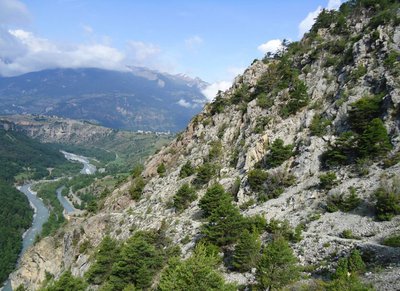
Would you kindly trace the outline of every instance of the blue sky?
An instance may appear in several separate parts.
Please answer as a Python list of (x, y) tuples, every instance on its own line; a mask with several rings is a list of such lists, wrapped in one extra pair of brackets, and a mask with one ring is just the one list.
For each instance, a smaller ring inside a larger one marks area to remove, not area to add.
[[(260, 47), (269, 41), (286, 39), (297, 40), (310, 24), (320, 9), (325, 7), (336, 8), (340, 0), (275, 1), (203, 0), (169, 1), (153, 0), (141, 1), (117, 0), (111, 1), (97, 0), (0, 0), (0, 62), (0, 75), (14, 75), (29, 71), (52, 67), (69, 67), (94, 66), (111, 69), (120, 69), (126, 65), (144, 66), (172, 73), (183, 73), (193, 76), (197, 76), (211, 83), (231, 80), (256, 58), (261, 58), (266, 50), (274, 48), (280, 43), (276, 41)], [(303, 29), (299, 33), (299, 25), (303, 20)]]

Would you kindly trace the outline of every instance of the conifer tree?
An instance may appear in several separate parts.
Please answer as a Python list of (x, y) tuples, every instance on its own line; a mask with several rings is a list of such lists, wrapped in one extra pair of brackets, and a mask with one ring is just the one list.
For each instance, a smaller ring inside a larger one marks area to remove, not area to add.
[(261, 247), (261, 243), (259, 238), (259, 234), (255, 231), (256, 232), (250, 233), (246, 228), (242, 233), (237, 244), (233, 256), (233, 260), (232, 265), (237, 271), (245, 272), (249, 271), (256, 266), (259, 256)]
[(277, 289), (297, 280), (299, 273), (298, 268), (296, 264), (297, 260), (293, 253), (293, 252), (288, 243), (283, 237), (277, 237), (264, 248), (259, 262), (257, 267), (256, 278), (261, 288), (266, 289), (268, 288), (273, 289)]

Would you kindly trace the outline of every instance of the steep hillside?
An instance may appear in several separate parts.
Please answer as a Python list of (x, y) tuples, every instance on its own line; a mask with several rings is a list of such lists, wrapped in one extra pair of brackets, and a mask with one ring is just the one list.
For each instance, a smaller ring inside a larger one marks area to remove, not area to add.
[(206, 99), (201, 91), (208, 84), (198, 79), (191, 79), (185, 76), (165, 74), (143, 68), (132, 67), (125, 72), (110, 71), (90, 68), (82, 69), (57, 69), (34, 72), (14, 77), (0, 77), (0, 114), (38, 114), (55, 115), (75, 119), (84, 119), (99, 123), (103, 126), (120, 129), (166, 131), (178, 131), (183, 129), (191, 118), (201, 110)]
[[(232, 88), (221, 94), (188, 124), (188, 128), (170, 144), (150, 159), (141, 175), (137, 173), (110, 195), (99, 213), (85, 217), (75, 217), (57, 236), (45, 238), (23, 257), (20, 268), (12, 275), (13, 286), (25, 285), (29, 290), (39, 287), (45, 281), (56, 286), (70, 282), (82, 290), (88, 285), (101, 286), (102, 290), (127, 290), (157, 288), (161, 290), (187, 290), (200, 286), (205, 289), (234, 290), (227, 282), (242, 286), (256, 286), (260, 289), (277, 289), (286, 285), (307, 290), (369, 290), (371, 284), (377, 290), (396, 290), (400, 288), (400, 199), (399, 172), (400, 34), (399, 2), (395, 1), (374, 1), (358, 0), (344, 3), (338, 11), (322, 11), (310, 33), (299, 42), (289, 44), (285, 51), (253, 63), (234, 83)], [(179, 260), (175, 246), (179, 246), (182, 253)], [(63, 280), (52, 280), (50, 274)]]

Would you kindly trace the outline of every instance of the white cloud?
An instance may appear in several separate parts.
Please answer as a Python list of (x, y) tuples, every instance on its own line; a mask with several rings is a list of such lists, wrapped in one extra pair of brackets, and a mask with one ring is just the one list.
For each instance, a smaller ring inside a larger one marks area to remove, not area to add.
[(322, 8), (323, 7), (319, 6), (318, 7), (315, 11), (309, 12), (307, 16), (300, 22), (299, 27), (299, 37), (302, 37), (304, 34), (305, 33), (309, 31), (314, 23), (315, 23), (315, 20), (319, 14), (322, 10)]
[(146, 43), (139, 41), (128, 41), (128, 45), (131, 54), (134, 59), (139, 62), (144, 62), (150, 58), (152, 58), (156, 55), (158, 55), (161, 51), (161, 50), (158, 46), (151, 43)]
[(200, 45), (204, 42), (202, 38), (200, 36), (196, 35), (185, 40), (185, 44), (188, 49), (190, 50), (194, 50)]
[(6, 47), (0, 46), (0, 74), (4, 76), (11, 76), (29, 72), (58, 67), (65, 68), (92, 67), (96, 67), (106, 69), (125, 70), (125, 54), (115, 48), (101, 44), (79, 45), (58, 45), (46, 39), (35, 36), (33, 33), (19, 29), (17, 30), (6, 30), (2, 29), (0, 32), (0, 44), (4, 42), (8, 44)]
[(192, 108), (193, 106), (191, 103), (186, 101), (187, 100), (181, 99), (176, 103), (179, 105), (185, 108)]
[(274, 40), (270, 40), (265, 43), (258, 46), (257, 49), (264, 54), (268, 53), (272, 53), (274, 54), (276, 53), (283, 48), (282, 41), (278, 39), (272, 39)]
[[(299, 37), (301, 37), (307, 32), (310, 30), (316, 19), (323, 8), (321, 6), (317, 6), (319, 7), (315, 10), (311, 12), (309, 12), (307, 16), (300, 22), (299, 27)], [(337, 10), (340, 6), (342, 2), (341, 0), (329, 0), (327, 4), (326, 9), (331, 10)]]
[(342, 1), (340, 0), (329, 0), (327, 7), (328, 10), (337, 10), (340, 6)]
[(209, 101), (212, 101), (216, 96), (219, 90), (224, 91), (230, 88), (232, 84), (233, 83), (226, 81), (218, 81), (220, 82), (216, 82), (206, 87), (202, 92), (206, 97)]
[(0, 0), (0, 23), (4, 25), (5, 24), (25, 24), (29, 22), (31, 17), (27, 8), (23, 3), (17, 0)]

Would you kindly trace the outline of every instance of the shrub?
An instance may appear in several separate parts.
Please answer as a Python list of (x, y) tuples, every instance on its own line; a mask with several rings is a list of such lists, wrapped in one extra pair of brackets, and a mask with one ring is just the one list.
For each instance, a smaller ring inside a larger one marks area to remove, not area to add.
[(179, 176), (181, 178), (185, 178), (190, 176), (194, 174), (195, 172), (195, 170), (190, 161), (187, 161), (182, 167), (180, 171)]
[(283, 117), (286, 117), (290, 115), (294, 114), (300, 109), (304, 107), (309, 103), (310, 99), (307, 92), (307, 88), (306, 84), (302, 81), (296, 81), (293, 86), (289, 92), (290, 98), (286, 105), (282, 108), (281, 113)]
[(238, 89), (236, 89), (231, 98), (232, 105), (233, 104), (238, 104), (243, 101), (248, 101), (250, 95), (248, 86), (246, 84), (242, 84)]
[(290, 144), (285, 146), (283, 140), (279, 139), (276, 139), (272, 144), (269, 152), (266, 156), (265, 159), (265, 163), (268, 168), (273, 168), (278, 166), (288, 159), (293, 155), (293, 145)]
[(178, 212), (183, 210), (187, 208), (190, 204), (192, 202), (197, 199), (196, 191), (195, 189), (189, 186), (189, 184), (185, 183), (180, 188), (176, 193), (173, 198), (173, 204), (175, 208)]
[(397, 176), (391, 181), (386, 181), (382, 182), (380, 187), (375, 191), (374, 196), (376, 200), (375, 205), (375, 209), (376, 215), (379, 220), (390, 220), (396, 215), (400, 214), (400, 182)]
[(258, 117), (256, 121), (256, 124), (254, 129), (254, 133), (255, 133), (259, 134), (263, 132), (266, 125), (270, 122), (271, 118), (272, 117), (266, 116), (261, 116), (263, 117)]
[(82, 291), (86, 290), (88, 284), (84, 282), (82, 278), (77, 278), (73, 276), (72, 275), (71, 271), (67, 271), (62, 274), (58, 280), (54, 282), (49, 286), (43, 289), (46, 291), (62, 291), (67, 290)]
[(360, 64), (357, 68), (353, 69), (353, 70), (350, 75), (350, 80), (354, 82), (356, 82), (356, 81), (367, 73), (367, 68), (365, 66), (361, 65)]
[(300, 224), (293, 230), (291, 226), (290, 225), (288, 220), (283, 220), (283, 221), (275, 219), (271, 219), (269, 223), (267, 224), (266, 229), (269, 233), (273, 234), (276, 236), (280, 236), (291, 242), (298, 242), (302, 240), (301, 234), (303, 229), (303, 225), (301, 224)]
[(164, 163), (161, 163), (157, 168), (157, 173), (161, 176), (159, 177), (164, 177), (166, 172), (166, 168)]
[(256, 279), (259, 285), (262, 290), (267, 289), (279, 289), (292, 282), (296, 281), (299, 277), (299, 271), (296, 264), (297, 260), (293, 253), (293, 252), (286, 240), (281, 237), (277, 237), (264, 248), (258, 264), (257, 263)]
[(321, 158), (323, 166), (327, 168), (335, 167), (336, 166), (350, 164), (356, 159), (358, 151), (357, 152), (356, 141), (357, 137), (352, 131), (342, 133), (335, 141), (334, 144), (330, 144), (328, 150), (322, 154)]
[(361, 201), (356, 192), (356, 188), (350, 187), (349, 190), (350, 194), (346, 196), (344, 195), (333, 195), (329, 197), (327, 204), (327, 208), (328, 212), (334, 212), (340, 210), (344, 212), (348, 212), (354, 209), (360, 205)]
[(256, 96), (257, 101), (256, 105), (264, 109), (271, 107), (272, 107), (273, 103), (273, 102), (272, 98), (269, 98), (266, 93), (261, 93)]
[(346, 229), (342, 231), (341, 237), (342, 237), (346, 239), (353, 239), (355, 238), (351, 230), (350, 229)]
[(325, 174), (321, 174), (319, 177), (320, 181), (320, 185), (319, 183), (320, 188), (328, 190), (332, 189), (338, 183), (336, 175), (334, 172), (328, 172)]
[(400, 235), (394, 235), (387, 237), (383, 240), (383, 244), (388, 246), (395, 247), (400, 247)]
[(353, 130), (357, 133), (362, 133), (367, 127), (372, 119), (379, 117), (380, 113), (381, 113), (382, 95), (373, 95), (371, 96), (367, 96), (362, 98), (351, 104), (350, 104), (352, 108), (349, 112), (349, 122)]
[(212, 141), (210, 144), (210, 148), (208, 156), (208, 161), (212, 161), (220, 157), (222, 153), (222, 145), (221, 141), (217, 140), (218, 141)]
[(385, 127), (381, 119), (375, 118), (368, 124), (364, 132), (360, 135), (358, 148), (359, 152), (359, 155), (363, 158), (367, 157), (373, 159), (379, 158), (385, 156), (393, 148), (391, 143)]
[(312, 121), (309, 128), (312, 135), (318, 136), (320, 137), (327, 133), (327, 128), (331, 123), (331, 121), (325, 118), (321, 118), (320, 115), (316, 114), (313, 117)]
[(258, 199), (260, 202), (264, 202), (270, 199), (276, 198), (280, 196), (283, 192), (285, 187), (293, 185), (295, 181), (295, 177), (289, 174), (285, 171), (278, 171), (274, 173), (268, 173), (263, 170), (259, 169), (255, 169), (248, 172), (248, 182), (251, 190), (258, 193)]
[(146, 185), (146, 181), (140, 176), (138, 177), (132, 181), (131, 186), (129, 189), (129, 192), (132, 199), (137, 201), (138, 200), (141, 198), (144, 188)]
[(216, 165), (209, 163), (204, 163), (204, 164), (197, 168), (197, 174), (195, 178), (192, 182), (193, 185), (197, 186), (201, 186), (209, 182), (217, 172), (217, 168)]
[(226, 98), (223, 98), (221, 94), (223, 93), (220, 91), (219, 91), (214, 101), (210, 105), (210, 111), (211, 115), (219, 114), (222, 113), (227, 106), (230, 105), (230, 100)]
[(163, 270), (157, 290), (163, 291), (176, 290), (211, 290), (232, 291), (237, 290), (235, 286), (230, 284), (226, 284), (221, 274), (217, 271), (217, 267), (219, 260), (217, 255), (209, 253), (204, 245), (199, 244), (191, 257), (183, 261), (177, 258), (173, 258), (168, 264), (168, 266)]

